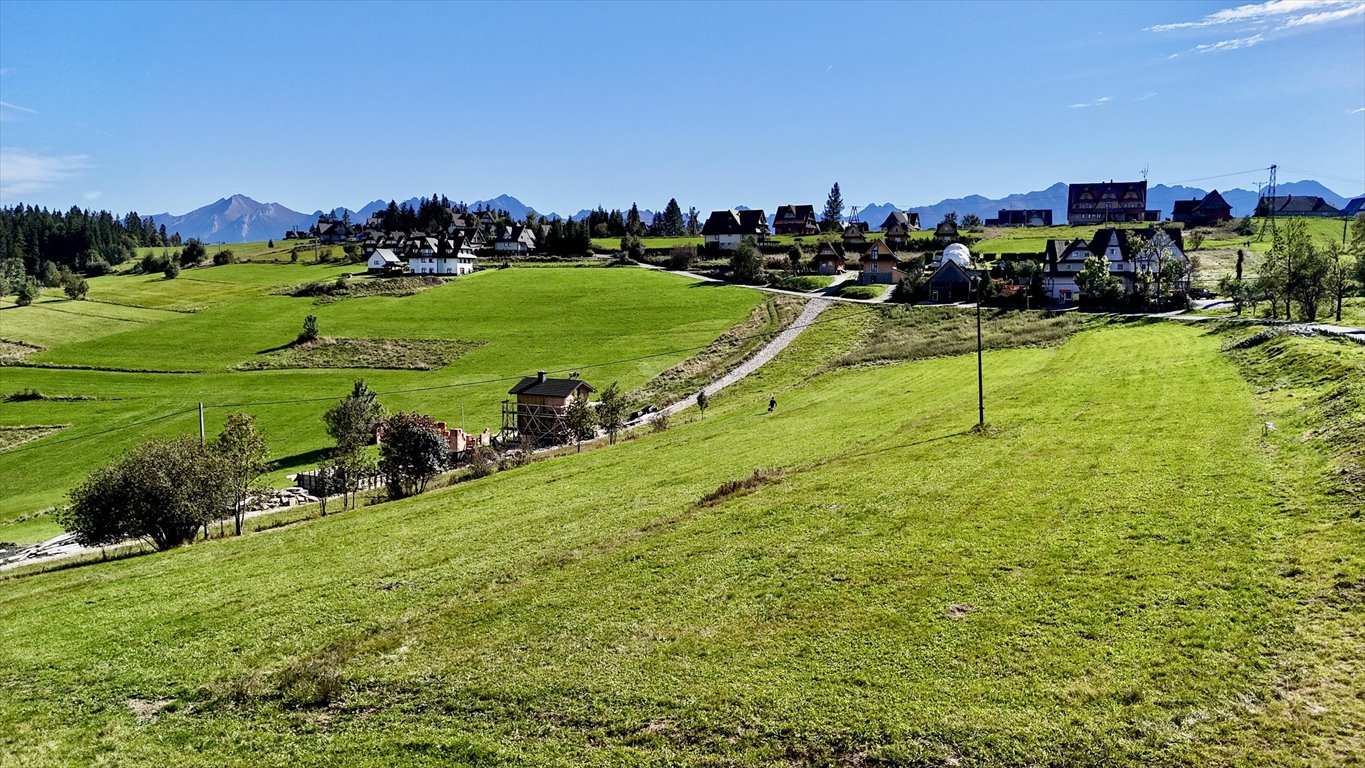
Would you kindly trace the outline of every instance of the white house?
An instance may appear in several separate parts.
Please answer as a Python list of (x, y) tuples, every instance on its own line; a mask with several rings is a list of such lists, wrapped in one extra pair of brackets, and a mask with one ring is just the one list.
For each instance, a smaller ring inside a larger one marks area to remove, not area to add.
[(521, 224), (502, 227), (497, 236), (494, 245), (495, 252), (504, 255), (528, 255), (537, 249), (537, 241), (533, 231)]
[[(1183, 238), (1180, 228), (1152, 228), (1122, 230), (1110, 227), (1099, 230), (1091, 240), (1049, 240), (1044, 255), (1044, 284), (1046, 292), (1054, 301), (1069, 302), (1079, 299), (1081, 293), (1074, 279), (1083, 270), (1086, 260), (1097, 255), (1106, 259), (1109, 273), (1119, 279), (1125, 293), (1132, 293), (1141, 275), (1158, 271), (1162, 262), (1174, 260), (1184, 264), (1185, 279), (1175, 289), (1188, 290), (1189, 259), (1183, 251)], [(1128, 240), (1130, 232), (1150, 245), (1134, 251)]]
[(452, 238), (443, 238), (423, 237), (409, 242), (407, 258), (409, 268), (414, 274), (465, 275), (474, 271), (478, 256), (465, 237), (458, 235)]
[(367, 260), (368, 271), (375, 274), (401, 272), (404, 263), (393, 250), (386, 248), (376, 248), (370, 254)]
[(727, 209), (712, 212), (701, 229), (705, 245), (721, 250), (735, 250), (745, 237), (753, 237), (759, 241), (765, 239), (769, 231), (767, 219), (763, 210), (744, 210)]

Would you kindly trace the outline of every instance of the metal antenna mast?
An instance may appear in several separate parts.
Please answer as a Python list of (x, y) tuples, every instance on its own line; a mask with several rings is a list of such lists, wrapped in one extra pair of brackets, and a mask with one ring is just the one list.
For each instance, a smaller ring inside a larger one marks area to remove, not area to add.
[(1277, 164), (1272, 164), (1269, 168), (1269, 181), (1262, 190), (1263, 194), (1258, 201), (1258, 210), (1260, 206), (1260, 201), (1265, 201), (1268, 212), (1267, 217), (1263, 218), (1262, 225), (1257, 237), (1258, 242), (1263, 240), (1268, 226), (1273, 238), (1276, 232), (1275, 210), (1276, 204)]

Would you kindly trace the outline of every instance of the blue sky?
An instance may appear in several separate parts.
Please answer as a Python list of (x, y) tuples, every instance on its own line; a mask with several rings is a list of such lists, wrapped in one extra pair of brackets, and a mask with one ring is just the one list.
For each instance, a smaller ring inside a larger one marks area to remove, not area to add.
[(840, 181), (847, 202), (918, 205), (975, 193), (994, 197), (1062, 182), (1136, 177), (1148, 165), (1153, 182), (1251, 188), (1264, 173), (1239, 173), (1278, 162), (1281, 180), (1315, 177), (1346, 196), (1365, 192), (1365, 0), (1282, 0), (1238, 6), (1217, 2), (1133, 3), (702, 4), (29, 3), (0, 1), (0, 202), (179, 213), (236, 192), (304, 211), (440, 192), (465, 201), (509, 193), (540, 210), (568, 213), (591, 206), (659, 208), (671, 197), (704, 210), (737, 204), (771, 207), (781, 201), (821, 203), (832, 181)]

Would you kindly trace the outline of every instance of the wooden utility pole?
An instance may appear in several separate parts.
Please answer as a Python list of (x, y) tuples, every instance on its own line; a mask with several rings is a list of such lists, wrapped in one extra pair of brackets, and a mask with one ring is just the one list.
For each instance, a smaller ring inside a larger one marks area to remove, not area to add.
[(201, 400), (198, 404), (199, 426), (199, 432), (201, 447), (206, 446), (205, 433), (204, 410), (204, 405)]

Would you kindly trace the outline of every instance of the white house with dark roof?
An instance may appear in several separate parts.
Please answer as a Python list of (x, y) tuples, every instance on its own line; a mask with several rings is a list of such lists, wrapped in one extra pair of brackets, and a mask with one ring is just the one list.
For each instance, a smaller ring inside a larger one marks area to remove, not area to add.
[(461, 275), (472, 273), (477, 263), (477, 255), (465, 237), (457, 235), (450, 238), (419, 237), (408, 241), (406, 253), (408, 266), (414, 274)]
[[(1106, 260), (1110, 274), (1119, 278), (1125, 293), (1131, 293), (1143, 273), (1155, 273), (1159, 268), (1158, 261), (1173, 259), (1184, 263), (1186, 276), (1176, 290), (1189, 289), (1188, 268), (1189, 260), (1183, 250), (1183, 237), (1180, 228), (1117, 229), (1112, 227), (1099, 230), (1092, 239), (1049, 240), (1043, 256), (1044, 288), (1053, 300), (1067, 302), (1078, 300), (1081, 293), (1074, 279), (1083, 270), (1086, 260), (1097, 255)], [(1150, 243), (1152, 247), (1135, 251), (1128, 242), (1128, 232)]]
[(759, 241), (765, 239), (769, 231), (767, 217), (762, 209), (746, 210), (729, 209), (713, 211), (703, 225), (702, 232), (705, 245), (723, 250), (735, 250), (745, 237), (753, 237)]
[(404, 262), (391, 248), (375, 248), (369, 254), (367, 260), (367, 268), (370, 273), (377, 274), (401, 272), (403, 268)]

